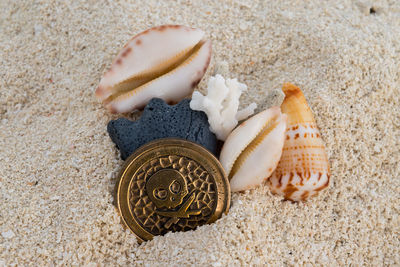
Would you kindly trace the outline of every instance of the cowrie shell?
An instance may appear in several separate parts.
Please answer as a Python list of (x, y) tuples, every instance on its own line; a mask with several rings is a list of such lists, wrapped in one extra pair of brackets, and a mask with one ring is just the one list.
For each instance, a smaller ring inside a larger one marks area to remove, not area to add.
[(281, 113), (279, 107), (272, 107), (248, 119), (231, 132), (224, 144), (221, 152), (220, 159), (222, 165), (227, 173), (230, 180), (231, 190), (234, 192), (253, 188), (260, 184), (270, 176), (276, 167), (281, 156), (285, 134), (287, 116)]
[(133, 37), (123, 48), (116, 57), (109, 69), (103, 76), (95, 93), (96, 97), (113, 113), (123, 113), (142, 108), (154, 97), (160, 98), (169, 103), (175, 103), (190, 95), (203, 76), (209, 64), (211, 56), (211, 41), (204, 39), (204, 34), (201, 30), (179, 25), (164, 25), (149, 29)]

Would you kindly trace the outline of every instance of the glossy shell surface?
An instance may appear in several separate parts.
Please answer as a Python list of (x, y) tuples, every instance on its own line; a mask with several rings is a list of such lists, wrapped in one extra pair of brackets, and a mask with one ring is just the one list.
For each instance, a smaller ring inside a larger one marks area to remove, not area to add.
[(178, 102), (186, 96), (190, 96), (194, 88), (200, 81), (208, 67), (211, 56), (211, 41), (204, 39), (204, 34), (201, 30), (179, 25), (164, 25), (149, 29), (133, 37), (123, 48), (116, 57), (109, 69), (103, 76), (95, 93), (96, 97), (113, 113), (122, 113), (143, 108), (152, 98), (157, 97), (169, 102)]
[(297, 87), (287, 82), (283, 87), (283, 91), (286, 95), (281, 107), (283, 113), (287, 114), (288, 118), (288, 122), (282, 156), (278, 165), (268, 182), (272, 192), (283, 196), (287, 199), (294, 201), (305, 200), (314, 195), (329, 185), (330, 170), (324, 144), (311, 111), (301, 90)]
[(286, 115), (282, 114), (278, 107), (273, 107), (250, 118), (234, 129), (225, 142), (221, 152), (220, 159), (221, 163), (228, 175), (230, 182), (232, 192), (241, 191), (253, 188), (260, 184), (270, 176), (276, 167), (281, 156), (284, 141), (286, 126)]

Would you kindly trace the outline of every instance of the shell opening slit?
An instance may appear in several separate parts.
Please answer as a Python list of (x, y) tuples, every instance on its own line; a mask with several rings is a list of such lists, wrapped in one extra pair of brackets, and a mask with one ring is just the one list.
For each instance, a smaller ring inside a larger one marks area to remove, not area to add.
[(144, 71), (129, 78), (121, 82), (114, 86), (116, 92), (104, 100), (103, 103), (107, 104), (111, 102), (115, 99), (127, 93), (131, 93), (135, 91), (139, 90), (145, 86), (148, 83), (160, 78), (169, 73), (176, 70), (181, 67), (185, 65), (193, 59), (198, 53), (201, 47), (205, 44), (206, 40), (201, 40), (198, 44), (191, 48), (187, 49), (164, 61), (158, 65), (148, 70)]
[(244, 149), (236, 159), (228, 176), (230, 180), (237, 172), (249, 156), (251, 153), (263, 140), (279, 123), (278, 119), (279, 115), (272, 117), (269, 121), (268, 120), (257, 135)]

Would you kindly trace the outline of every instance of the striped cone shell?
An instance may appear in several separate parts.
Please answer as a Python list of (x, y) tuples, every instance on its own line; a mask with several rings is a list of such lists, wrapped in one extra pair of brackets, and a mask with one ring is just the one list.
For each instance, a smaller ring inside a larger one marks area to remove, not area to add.
[(283, 84), (283, 90), (285, 97), (281, 107), (282, 112), (288, 115), (288, 120), (285, 140), (282, 155), (279, 163), (275, 171), (268, 181), (268, 185), (273, 193), (281, 195), (286, 199), (294, 201), (305, 200), (314, 195), (329, 185), (330, 170), (324, 144), (316, 124), (312, 113), (300, 88), (289, 83)]

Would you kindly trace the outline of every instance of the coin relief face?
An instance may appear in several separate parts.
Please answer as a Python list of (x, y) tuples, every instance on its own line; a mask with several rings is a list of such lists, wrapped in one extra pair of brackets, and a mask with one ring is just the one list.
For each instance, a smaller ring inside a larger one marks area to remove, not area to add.
[(124, 223), (142, 240), (149, 240), (155, 235), (162, 235), (169, 231), (183, 231), (192, 230), (201, 225), (213, 222), (229, 210), (230, 198), (230, 187), (224, 171), (217, 159), (203, 147), (188, 141), (177, 139), (162, 139), (150, 143), (142, 147), (129, 157), (120, 175), (120, 181), (118, 189), (118, 204)]
[(185, 179), (181, 173), (177, 170), (171, 169), (162, 169), (150, 177), (146, 183), (146, 188), (147, 194), (152, 202), (160, 209), (165, 207), (169, 209), (175, 208), (182, 203), (183, 199), (188, 193), (187, 184)]

